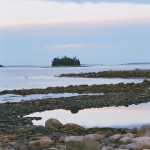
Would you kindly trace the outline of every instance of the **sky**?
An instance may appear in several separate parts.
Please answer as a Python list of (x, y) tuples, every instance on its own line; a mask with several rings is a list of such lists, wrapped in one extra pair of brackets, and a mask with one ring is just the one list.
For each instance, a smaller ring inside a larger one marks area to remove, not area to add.
[(127, 63), (146, 62), (150, 62), (150, 0), (81, 0), (0, 0), (0, 64), (5, 65), (42, 65), (47, 66), (51, 65), (51, 61), (56, 57), (68, 56), (69, 57), (75, 57), (79, 58), (82, 64), (96, 64), (113, 65)]

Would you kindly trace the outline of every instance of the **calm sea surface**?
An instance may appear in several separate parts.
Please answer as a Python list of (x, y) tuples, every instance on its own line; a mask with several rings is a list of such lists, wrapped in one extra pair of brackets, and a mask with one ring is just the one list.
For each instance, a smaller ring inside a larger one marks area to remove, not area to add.
[(113, 79), (105, 78), (94, 79), (80, 78), (60, 78), (56, 76), (63, 73), (71, 73), (90, 72), (97, 72), (107, 70), (124, 70), (143, 69), (150, 69), (150, 65), (119, 65), (117, 66), (105, 66), (85, 67), (74, 67), (48, 68), (22, 68), (18, 67), (14, 68), (0, 68), (0, 91), (4, 90), (19, 89), (28, 88), (26, 89), (33, 88), (45, 88), (51, 86), (53, 87), (60, 86), (77, 85), (86, 84), (90, 85), (95, 84), (108, 84), (113, 83), (115, 84), (121, 82), (127, 83), (129, 82), (133, 82), (138, 83), (143, 81), (143, 79), (123, 79), (117, 78)]

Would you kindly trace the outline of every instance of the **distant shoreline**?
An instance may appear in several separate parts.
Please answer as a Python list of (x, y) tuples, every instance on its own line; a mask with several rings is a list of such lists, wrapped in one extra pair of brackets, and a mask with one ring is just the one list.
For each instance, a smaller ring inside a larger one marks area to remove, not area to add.
[(106, 65), (98, 64), (100, 65), (96, 64), (84, 64), (82, 65), (81, 63), (81, 66), (40, 66), (28, 65), (30, 66), (26, 65), (21, 65), (7, 66), (0, 66), (0, 67), (11, 68), (15, 68), (13, 67), (19, 68), (23, 67), (24, 68), (65, 68), (78, 67), (87, 67), (100, 66), (104, 66)]
[(0, 65), (0, 68), (15, 68), (13, 67), (19, 68), (23, 67), (24, 68), (64, 68), (79, 67), (94, 67), (98, 66), (96, 67), (101, 66), (118, 66), (133, 65), (150, 65), (150, 63), (127, 63), (123, 64), (119, 64), (113, 65), (109, 64), (111, 65), (99, 64), (81, 64), (81, 66), (43, 66), (29, 65), (11, 65), (13, 66), (9, 65), (5, 65), (7, 66)]
[(149, 65), (150, 63), (146, 62), (148, 63), (131, 63), (119, 64), (120, 65)]

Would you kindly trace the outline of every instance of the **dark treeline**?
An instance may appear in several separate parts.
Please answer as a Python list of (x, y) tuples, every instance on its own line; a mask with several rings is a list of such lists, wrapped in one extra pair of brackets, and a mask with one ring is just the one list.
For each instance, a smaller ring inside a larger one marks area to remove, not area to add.
[(77, 57), (71, 58), (65, 56), (61, 58), (57, 57), (59, 58), (54, 58), (52, 62), (52, 66), (80, 66), (80, 63), (79, 59), (75, 58)]

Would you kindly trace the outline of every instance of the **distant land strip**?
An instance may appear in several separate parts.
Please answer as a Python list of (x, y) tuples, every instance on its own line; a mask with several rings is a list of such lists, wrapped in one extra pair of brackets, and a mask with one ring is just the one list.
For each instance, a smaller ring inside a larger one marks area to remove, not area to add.
[(118, 71), (109, 70), (111, 71), (94, 72), (82, 73), (77, 74), (73, 73), (66, 74), (62, 74), (58, 77), (76, 77), (91, 78), (150, 78), (150, 70), (146, 70), (136, 69), (134, 70)]

